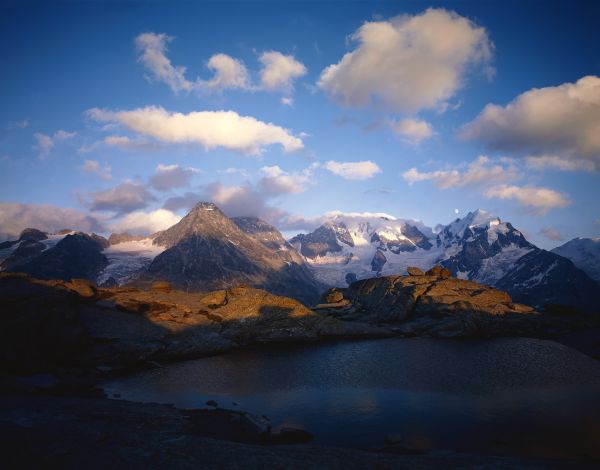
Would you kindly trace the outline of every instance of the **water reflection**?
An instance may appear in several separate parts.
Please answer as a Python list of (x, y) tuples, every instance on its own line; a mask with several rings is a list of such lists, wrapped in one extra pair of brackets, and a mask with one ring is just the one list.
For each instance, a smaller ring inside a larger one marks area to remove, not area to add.
[(169, 403), (188, 408), (203, 407), (206, 400), (215, 399), (222, 407), (232, 407), (235, 401), (243, 409), (270, 416), (275, 425), (302, 426), (314, 433), (316, 443), (349, 446), (381, 446), (387, 434), (401, 435), (408, 446), (420, 448), (443, 448), (468, 451), (491, 451), (498, 453), (560, 457), (600, 456), (600, 363), (575, 351), (553, 342), (529, 339), (504, 339), (481, 342), (465, 342), (419, 339), (392, 339), (386, 340), (247, 349), (221, 356), (186, 362), (106, 384), (107, 394), (119, 393), (124, 399)]

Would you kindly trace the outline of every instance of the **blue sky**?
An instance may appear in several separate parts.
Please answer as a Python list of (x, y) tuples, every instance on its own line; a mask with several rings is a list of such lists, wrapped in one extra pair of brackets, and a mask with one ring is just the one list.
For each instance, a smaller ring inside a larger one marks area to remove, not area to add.
[(432, 227), (480, 207), (512, 223), (537, 245), (550, 248), (576, 236), (598, 236), (600, 231), (600, 102), (599, 7), (597, 2), (400, 2), (244, 2), (83, 2), (41, 3), (5, 2), (0, 8), (0, 232), (5, 237), (33, 224), (50, 231), (62, 226), (107, 232), (111, 230), (154, 231), (174, 222), (198, 199), (211, 199), (231, 215), (260, 215), (288, 234), (314, 227), (328, 211), (388, 213), (398, 217), (420, 219)]

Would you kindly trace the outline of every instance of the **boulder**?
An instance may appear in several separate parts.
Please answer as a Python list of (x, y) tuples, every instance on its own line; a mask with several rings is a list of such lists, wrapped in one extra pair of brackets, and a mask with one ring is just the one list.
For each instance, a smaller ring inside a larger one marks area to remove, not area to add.
[(427, 271), (425, 274), (429, 276), (436, 276), (444, 279), (452, 277), (452, 275), (450, 271), (446, 268), (440, 267), (442, 266), (437, 265)]
[(342, 301), (344, 299), (344, 295), (342, 291), (336, 288), (332, 288), (325, 292), (323, 296), (323, 302), (327, 304), (337, 303)]
[(426, 274), (420, 269), (421, 268), (416, 267), (408, 267), (407, 270), (408, 275), (413, 276), (422, 276)]

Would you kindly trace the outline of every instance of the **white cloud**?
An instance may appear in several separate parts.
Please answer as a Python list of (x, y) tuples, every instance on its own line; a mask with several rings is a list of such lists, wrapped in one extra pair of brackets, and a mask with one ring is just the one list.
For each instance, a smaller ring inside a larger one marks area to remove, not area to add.
[(539, 160), (540, 165), (547, 163), (555, 168), (562, 168), (557, 163), (557, 159), (565, 160), (562, 169), (571, 170), (574, 165), (582, 169), (598, 168), (600, 164), (600, 78), (595, 76), (586, 76), (574, 83), (565, 83), (559, 86), (533, 89), (521, 94), (505, 106), (488, 104), (477, 118), (463, 127), (460, 136), (465, 139), (481, 141), (492, 149), (533, 155), (541, 158), (548, 153), (556, 156), (551, 160)]
[(47, 156), (54, 147), (57, 141), (64, 141), (72, 138), (77, 134), (74, 132), (70, 132), (63, 130), (58, 130), (51, 136), (46, 134), (40, 133), (35, 133), (34, 136), (36, 140), (36, 145), (33, 147), (40, 151), (40, 156)]
[(187, 114), (169, 112), (160, 107), (146, 107), (127, 111), (113, 112), (94, 108), (87, 111), (87, 115), (96, 121), (119, 123), (140, 134), (151, 137), (166, 143), (196, 143), (201, 145), (207, 150), (222, 147), (257, 156), (268, 145), (280, 144), (286, 152), (298, 150), (304, 147), (301, 139), (291, 134), (288, 130), (270, 123), (266, 123), (249, 116), (242, 116), (232, 111), (211, 111), (191, 112)]
[(433, 181), (438, 189), (444, 189), (498, 184), (513, 181), (519, 178), (518, 173), (515, 168), (511, 166), (493, 165), (491, 159), (485, 156), (480, 156), (467, 166), (466, 171), (462, 172), (456, 169), (427, 172), (420, 172), (414, 167), (410, 169), (402, 174), (403, 179), (410, 185), (423, 181)]
[(243, 177), (247, 177), (249, 176), (248, 172), (244, 169), (232, 167), (229, 167), (224, 170), (220, 170), (217, 172), (230, 175), (237, 174), (238, 174)]
[(143, 185), (129, 181), (125, 182), (108, 189), (95, 192), (91, 192), (82, 198), (82, 202), (92, 210), (97, 211), (110, 211), (119, 214), (124, 214), (145, 208), (156, 199)]
[(52, 138), (48, 135), (41, 133), (35, 133), (34, 136), (36, 140), (36, 147), (43, 155), (47, 154), (51, 151), (54, 146), (54, 142)]
[(295, 79), (305, 75), (307, 71), (306, 67), (291, 55), (285, 55), (275, 51), (268, 51), (261, 54), (258, 60), (264, 65), (260, 73), (260, 85), (262, 89), (269, 90), (278, 90), (291, 91)]
[(294, 102), (293, 98), (289, 97), (282, 97), (281, 100), (280, 99), (282, 105), (290, 107), (293, 107)]
[(346, 106), (366, 106), (373, 105), (388, 108), (398, 112), (408, 113), (444, 106), (463, 84), (468, 66), (479, 64), (487, 65), (491, 59), (493, 47), (485, 29), (476, 25), (468, 19), (443, 9), (429, 9), (417, 16), (403, 15), (392, 18), (388, 21), (365, 22), (350, 38), (359, 44), (353, 51), (346, 53), (338, 63), (330, 65), (321, 74), (318, 85), (332, 97)]
[(70, 132), (62, 130), (58, 130), (54, 135), (54, 139), (57, 140), (62, 141), (67, 140), (73, 138), (76, 134), (76, 132)]
[(554, 241), (559, 241), (564, 240), (564, 236), (558, 231), (556, 229), (550, 228), (541, 228), (539, 232), (541, 234), (547, 238)]
[(242, 62), (223, 53), (219, 53), (212, 56), (207, 63), (207, 67), (213, 71), (213, 77), (209, 80), (198, 79), (191, 81), (185, 77), (186, 68), (181, 66), (173, 66), (167, 55), (167, 46), (174, 38), (165, 34), (145, 33), (138, 35), (135, 41), (140, 52), (139, 61), (151, 74), (152, 78), (169, 86), (174, 93), (196, 91), (209, 92), (235, 88), (246, 89), (250, 88), (248, 73)]
[(137, 36), (135, 42), (141, 53), (139, 60), (151, 73), (154, 79), (166, 83), (174, 92), (185, 91), (191, 91), (194, 85), (185, 78), (185, 67), (176, 67), (172, 65), (170, 60), (166, 57), (167, 48), (167, 44), (174, 39), (166, 34), (144, 33)]
[(484, 192), (484, 196), (488, 198), (495, 198), (507, 200), (515, 199), (521, 205), (527, 207), (532, 215), (545, 215), (550, 209), (565, 207), (571, 203), (567, 196), (549, 188), (532, 186), (526, 186), (522, 187), (516, 186), (500, 185), (488, 189)]
[(536, 170), (540, 170), (553, 169), (563, 171), (578, 171), (582, 170), (587, 171), (594, 171), (596, 165), (592, 162), (579, 159), (572, 159), (561, 157), (554, 155), (542, 155), (538, 156), (528, 156), (524, 159), (527, 167)]
[(345, 179), (352, 180), (362, 180), (370, 178), (383, 171), (376, 163), (366, 160), (368, 161), (348, 162), (327, 161), (324, 165), (324, 168), (337, 175)]
[(109, 135), (98, 141), (96, 141), (89, 145), (85, 145), (79, 148), (78, 153), (83, 154), (90, 153), (103, 148), (110, 147), (114, 147), (125, 150), (135, 150), (152, 151), (160, 148), (162, 145), (156, 142), (151, 142), (145, 139), (132, 139), (128, 136), (116, 135)]
[(267, 166), (260, 168), (263, 176), (259, 181), (257, 186), (259, 191), (269, 196), (274, 196), (282, 194), (296, 194), (305, 191), (312, 178), (314, 170), (319, 166), (316, 162), (301, 172), (297, 172), (289, 173), (284, 171), (278, 166)]
[(107, 180), (111, 180), (112, 178), (111, 170), (111, 166), (107, 165), (102, 168), (98, 161), (94, 160), (85, 160), (84, 164), (81, 167), (81, 171), (86, 174), (93, 173), (99, 175), (101, 179)]
[(114, 232), (126, 232), (134, 234), (151, 234), (161, 230), (167, 229), (180, 221), (181, 217), (166, 209), (158, 209), (150, 212), (138, 211), (132, 212), (116, 220), (110, 224), (110, 229)]
[(199, 172), (199, 170), (191, 167), (183, 168), (178, 165), (165, 165), (159, 164), (156, 169), (155, 174), (150, 177), (149, 184), (153, 188), (160, 191), (166, 191), (187, 186), (190, 182), (192, 177)]
[(72, 208), (63, 208), (47, 204), (25, 204), (0, 202), (0, 239), (15, 239), (24, 228), (35, 228), (49, 232), (55, 232), (65, 228), (90, 232), (94, 231), (99, 232), (105, 231), (102, 221), (93, 215), (84, 213)]
[(418, 145), (423, 141), (433, 136), (434, 132), (432, 126), (426, 121), (417, 119), (407, 118), (396, 122), (392, 121), (389, 124), (393, 131), (405, 141), (412, 145)]

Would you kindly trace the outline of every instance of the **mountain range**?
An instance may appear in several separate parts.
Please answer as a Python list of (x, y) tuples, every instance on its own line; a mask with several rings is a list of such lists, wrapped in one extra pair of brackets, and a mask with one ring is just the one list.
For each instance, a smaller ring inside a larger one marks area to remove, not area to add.
[(404, 274), (409, 266), (427, 269), (439, 264), (449, 269), (454, 276), (493, 286), (507, 291), (515, 301), (548, 310), (567, 306), (586, 311), (596, 311), (598, 307), (600, 253), (597, 239), (576, 239), (551, 251), (542, 250), (529, 242), (522, 233), (510, 224), (480, 209), (434, 230), (415, 220), (399, 219), (383, 214), (335, 214), (312, 232), (300, 234), (287, 241), (275, 227), (255, 217), (227, 217), (215, 204), (202, 202), (197, 204), (179, 223), (147, 238), (123, 233), (108, 237), (66, 230), (51, 235), (34, 229), (25, 229), (19, 239), (0, 243), (0, 270), (24, 272), (42, 279), (86, 278), (105, 286), (130, 285), (146, 287), (157, 281), (167, 280), (176, 288), (191, 292), (207, 292), (239, 285), (248, 285), (298, 299), (308, 305), (317, 303), (320, 295), (328, 287), (344, 287), (358, 280), (387, 275)]

